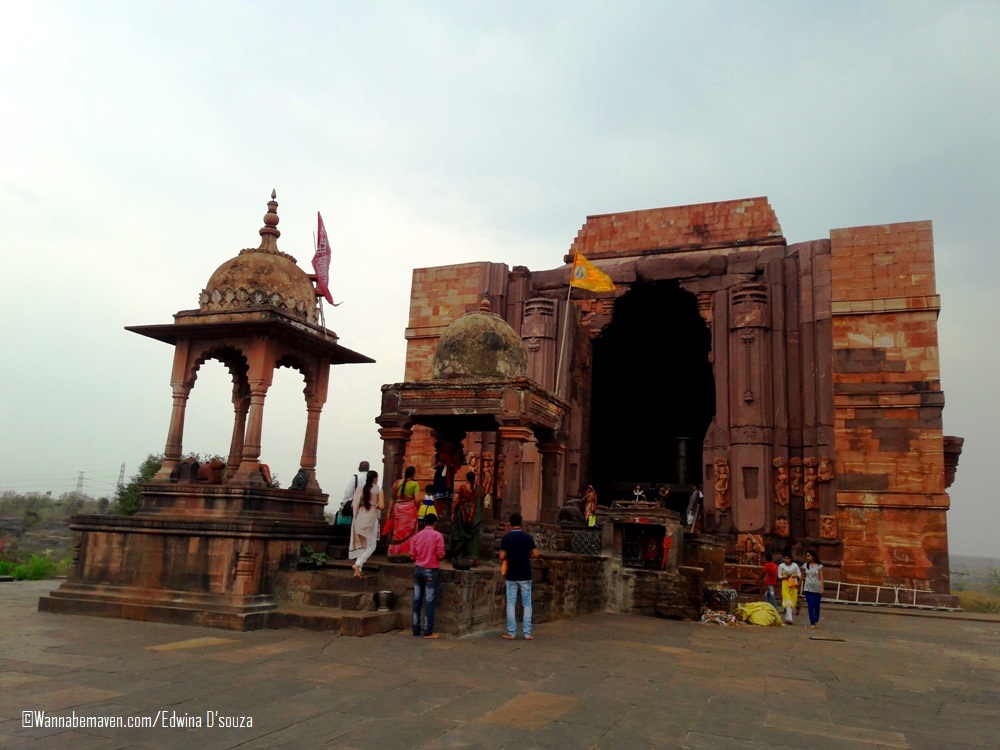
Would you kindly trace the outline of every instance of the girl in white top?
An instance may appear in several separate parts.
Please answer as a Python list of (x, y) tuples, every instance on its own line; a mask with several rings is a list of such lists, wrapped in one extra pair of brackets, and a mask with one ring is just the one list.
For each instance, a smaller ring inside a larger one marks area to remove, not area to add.
[(793, 612), (797, 601), (799, 580), (801, 579), (801, 571), (798, 565), (792, 561), (791, 555), (786, 553), (783, 557), (783, 561), (778, 567), (778, 575), (781, 582), (782, 606), (785, 611), (785, 624), (793, 625)]
[(821, 598), (824, 585), (823, 566), (819, 561), (817, 552), (809, 549), (806, 553), (806, 562), (804, 568), (805, 575), (802, 588), (807, 604), (811, 629), (817, 629), (820, 617)]

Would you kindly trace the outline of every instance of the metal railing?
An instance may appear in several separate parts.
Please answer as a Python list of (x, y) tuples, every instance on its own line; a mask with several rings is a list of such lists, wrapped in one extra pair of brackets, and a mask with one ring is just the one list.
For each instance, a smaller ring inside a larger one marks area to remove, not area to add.
[[(850, 583), (839, 581), (826, 583), (824, 590), (824, 602), (859, 605), (911, 608), (930, 610), (959, 611), (959, 608), (938, 605), (920, 604), (918, 600), (921, 595), (936, 596), (935, 592), (896, 585), (881, 585)], [(832, 587), (835, 592), (832, 597), (828, 593)], [(863, 591), (872, 593), (862, 596)], [(849, 591), (854, 590), (852, 599)]]

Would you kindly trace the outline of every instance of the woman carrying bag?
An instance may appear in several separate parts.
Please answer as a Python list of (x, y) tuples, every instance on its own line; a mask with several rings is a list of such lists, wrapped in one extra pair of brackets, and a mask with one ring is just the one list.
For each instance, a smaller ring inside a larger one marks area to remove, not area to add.
[(778, 575), (781, 582), (782, 606), (785, 611), (785, 624), (793, 625), (793, 612), (795, 608), (798, 596), (798, 588), (801, 577), (801, 571), (798, 565), (792, 561), (791, 554), (787, 552), (783, 556), (783, 561), (778, 567)]

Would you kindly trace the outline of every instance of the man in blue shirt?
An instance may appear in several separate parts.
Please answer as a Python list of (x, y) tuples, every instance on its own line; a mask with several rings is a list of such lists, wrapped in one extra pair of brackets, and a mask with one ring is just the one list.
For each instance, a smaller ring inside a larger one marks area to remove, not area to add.
[(532, 604), (531, 600), (532, 584), (531, 559), (539, 557), (539, 553), (533, 537), (521, 528), (523, 521), (521, 514), (516, 512), (509, 517), (510, 531), (502, 537), (499, 555), (501, 560), (506, 563), (507, 631), (502, 637), (507, 640), (514, 640), (516, 636), (516, 603), (519, 591), (523, 609), (523, 622), (522, 627), (525, 640), (534, 640), (531, 633), (532, 623)]

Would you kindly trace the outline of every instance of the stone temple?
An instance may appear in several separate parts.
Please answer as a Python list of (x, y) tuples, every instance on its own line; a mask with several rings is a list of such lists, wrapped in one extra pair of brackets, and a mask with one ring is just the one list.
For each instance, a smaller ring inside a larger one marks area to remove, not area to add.
[[(703, 608), (732, 610), (737, 592), (756, 596), (763, 554), (816, 548), (825, 564), (830, 598), (875, 601), (885, 587), (917, 606), (951, 606), (946, 515), (963, 439), (943, 436), (932, 231), (929, 221), (832, 230), (828, 238), (789, 245), (766, 198), (590, 216), (557, 267), (539, 272), (485, 261), (413, 271), (404, 381), (383, 386), (378, 430), (383, 441), (383, 487), (414, 465), (420, 484), (442, 484), (442, 531), (468, 517), (451, 511), (452, 493), (472, 472), (481, 564), (457, 547), (445, 569), (437, 629), (452, 636), (497, 629), (505, 616), (504, 588), (494, 549), (509, 511), (520, 509), (544, 554), (535, 564), (535, 621), (544, 622), (602, 611), (697, 619)], [(404, 525), (365, 581), (353, 581), (349, 561), (317, 560), (311, 550), (347, 555), (345, 532), (324, 520), (328, 497), (317, 482), (319, 424), (334, 365), (371, 362), (322, 324), (314, 279), (277, 247), (278, 205), (273, 191), (257, 246), (223, 261), (198, 296), (198, 308), (176, 312), (172, 323), (132, 326), (128, 330), (173, 346), (172, 407), (161, 470), (142, 489), (143, 505), (134, 516), (74, 516), (77, 546), (68, 580), (38, 602), (40, 610), (232, 628), (309, 627), (362, 636), (399, 627), (409, 616), (414, 569), (406, 554), (391, 551), (414, 532)], [(298, 473), (288, 488), (275, 487), (261, 452), (265, 407), (274, 371), (285, 366), (302, 374), (306, 422)], [(232, 400), (218, 405), (220, 418), (233, 422), (228, 454), (203, 466), (184, 452), (185, 409), (202, 364), (214, 358), (226, 367), (233, 380)], [(573, 260), (582, 256), (613, 279), (609, 292), (585, 291), (570, 285)], [(585, 493), (592, 526), (572, 504)]]
[[(528, 520), (554, 524), (560, 507), (592, 484), (604, 506), (663, 485), (676, 509), (683, 510), (696, 487), (705, 494), (696, 530), (725, 540), (727, 559), (752, 562), (759, 553), (816, 546), (832, 581), (913, 588), (944, 600), (950, 594), (946, 513), (962, 440), (943, 435), (937, 320), (941, 302), (935, 286), (932, 228), (929, 221), (834, 229), (827, 238), (789, 244), (766, 197), (589, 216), (558, 266), (540, 272), (488, 261), (413, 270), (404, 382), (385, 386), (379, 423), (385, 446), (385, 476), (398, 476), (404, 463), (416, 465), (421, 486), (429, 481), (435, 460), (443, 460), (462, 477), (469, 466), (492, 498), (496, 519), (518, 506)], [(569, 288), (571, 264), (577, 252), (611, 276), (615, 291), (600, 293)]]

